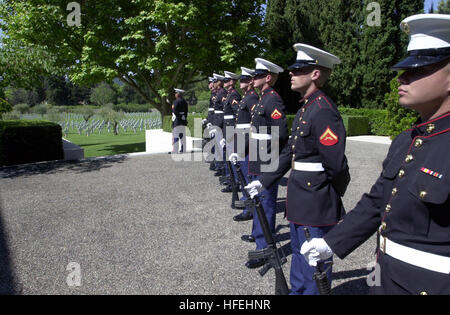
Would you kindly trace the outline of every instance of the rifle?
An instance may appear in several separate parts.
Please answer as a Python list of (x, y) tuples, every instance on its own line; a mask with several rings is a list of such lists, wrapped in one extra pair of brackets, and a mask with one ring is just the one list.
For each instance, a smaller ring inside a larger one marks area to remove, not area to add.
[[(245, 190), (246, 197), (248, 197), (247, 201), (253, 203), (255, 207), (264, 235), (267, 244), (267, 248), (260, 250), (248, 251), (248, 259), (266, 259), (267, 262), (259, 272), (262, 277), (267, 273), (269, 269), (273, 267), (275, 272), (275, 295), (285, 295), (289, 294), (289, 289), (281, 265), (287, 261), (285, 255), (281, 258), (273, 236), (270, 230), (268, 222), (260, 199), (256, 195), (252, 200), (243, 187), (243, 194)], [(242, 171), (235, 161), (234, 162), (239, 180), (241, 184), (244, 188), (245, 180)]]
[(229, 172), (230, 183), (232, 188), (232, 197), (231, 208), (233, 208), (234, 209), (236, 205), (236, 201), (239, 201), (238, 190), (238, 186), (236, 182), (234, 174), (231, 163), (228, 159), (226, 162)]
[[(331, 265), (323, 271), (321, 271), (321, 268), (318, 261), (316, 267), (316, 271), (315, 271), (312, 279), (315, 280), (317, 286), (319, 291), (320, 295), (331, 295), (331, 287), (328, 280), (327, 275), (328, 270), (331, 268), (332, 262), (328, 262), (326, 263)], [(308, 228), (304, 226), (304, 231), (306, 239), (308, 242), (311, 240), (311, 236)]]

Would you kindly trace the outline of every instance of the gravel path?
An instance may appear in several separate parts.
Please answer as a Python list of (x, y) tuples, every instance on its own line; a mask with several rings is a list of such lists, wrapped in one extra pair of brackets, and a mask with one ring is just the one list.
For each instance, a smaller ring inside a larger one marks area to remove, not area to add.
[[(250, 233), (251, 221), (236, 223), (231, 218), (239, 212), (230, 208), (231, 195), (220, 192), (221, 187), (204, 162), (186, 161), (174, 162), (171, 155), (123, 156), (78, 162), (58, 162), (33, 164), (0, 169), (0, 293), (37, 294), (229, 294), (237, 295), (274, 294), (274, 273), (270, 270), (265, 277), (260, 277), (256, 270), (248, 270), (244, 265), (247, 259), (247, 251), (254, 249), (254, 245), (242, 242), (239, 236)], [(389, 145), (347, 141), (347, 151), (352, 179), (344, 201), (347, 210), (351, 210), (363, 193), (368, 191), (381, 171), (381, 164)], [(367, 265), (374, 261), (375, 238), (373, 237), (344, 260), (335, 259), (333, 285), (335, 294), (365, 294), (368, 288), (366, 284)], [(285, 275), (289, 282), (290, 252), (288, 223), (283, 218), (287, 179), (281, 181), (277, 222), (278, 239), (289, 258), (284, 267)], [(185, 158), (195, 157), (186, 153)]]

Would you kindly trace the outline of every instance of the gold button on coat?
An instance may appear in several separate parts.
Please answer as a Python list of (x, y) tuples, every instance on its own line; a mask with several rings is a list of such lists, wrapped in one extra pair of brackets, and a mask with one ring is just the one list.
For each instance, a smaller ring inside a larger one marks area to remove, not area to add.
[(405, 171), (404, 170), (400, 170), (398, 176), (401, 178), (403, 178), (405, 174)]
[(385, 208), (386, 212), (390, 212), (391, 210), (391, 205), (389, 204), (385, 206), (387, 207)]
[(419, 195), (421, 199), (422, 198), (423, 199), (427, 196), (427, 192), (425, 191), (421, 191)]
[(381, 225), (382, 230), (386, 230), (387, 226), (388, 225), (384, 222), (382, 222)]
[(307, 185), (309, 187), (312, 185), (311, 182), (308, 182)]
[(395, 196), (397, 194), (398, 190), (397, 188), (393, 188), (392, 192), (392, 196)]
[(416, 148), (420, 148), (423, 144), (423, 140), (421, 139), (417, 139), (414, 144), (414, 145)]
[(427, 132), (430, 133), (434, 131), (435, 129), (435, 125), (431, 123), (432, 124), (428, 124), (427, 127)]
[(405, 161), (406, 163), (410, 163), (414, 159), (412, 155), (407, 155)]
[(423, 291), (419, 293), (421, 294), (419, 295), (427, 295), (429, 294), (425, 291)]

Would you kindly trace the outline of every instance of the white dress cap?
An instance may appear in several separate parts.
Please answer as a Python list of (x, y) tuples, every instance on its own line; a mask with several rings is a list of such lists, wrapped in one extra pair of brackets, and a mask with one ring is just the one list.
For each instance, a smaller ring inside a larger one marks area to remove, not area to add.
[(450, 47), (450, 15), (444, 14), (417, 14), (419, 15), (414, 15), (407, 18), (402, 21), (400, 26), (402, 30), (410, 36), (410, 40), (407, 51), (426, 49), (436, 49)]
[(255, 70), (250, 69), (245, 67), (241, 67), (241, 76), (253, 77), (255, 74)]
[(224, 76), (214, 73), (213, 76), (216, 80), (222, 81), (226, 78)]
[(255, 59), (256, 65), (255, 70), (256, 74), (267, 72), (267, 71), (273, 73), (277, 74), (284, 71), (284, 69), (277, 65), (271, 62), (261, 58), (257, 58)]
[(332, 69), (334, 65), (341, 63), (341, 60), (336, 56), (323, 50), (317, 48), (306, 44), (298, 43), (293, 45), (294, 49), (297, 53), (296, 63), (289, 68), (301, 68), (306, 66), (315, 65), (321, 66), (330, 69)]
[(228, 79), (232, 79), (237, 80), (239, 79), (239, 75), (236, 74), (231, 72), (225, 71), (224, 70), (225, 78)]
[(181, 94), (185, 93), (185, 90), (180, 89), (176, 88), (173, 90), (178, 93), (182, 93)]

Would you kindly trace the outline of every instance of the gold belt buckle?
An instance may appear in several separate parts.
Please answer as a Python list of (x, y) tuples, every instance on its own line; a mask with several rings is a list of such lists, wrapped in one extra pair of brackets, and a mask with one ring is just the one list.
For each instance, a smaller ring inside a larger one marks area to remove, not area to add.
[(291, 168), (294, 169), (294, 166), (295, 162), (293, 159), (291, 162)]

